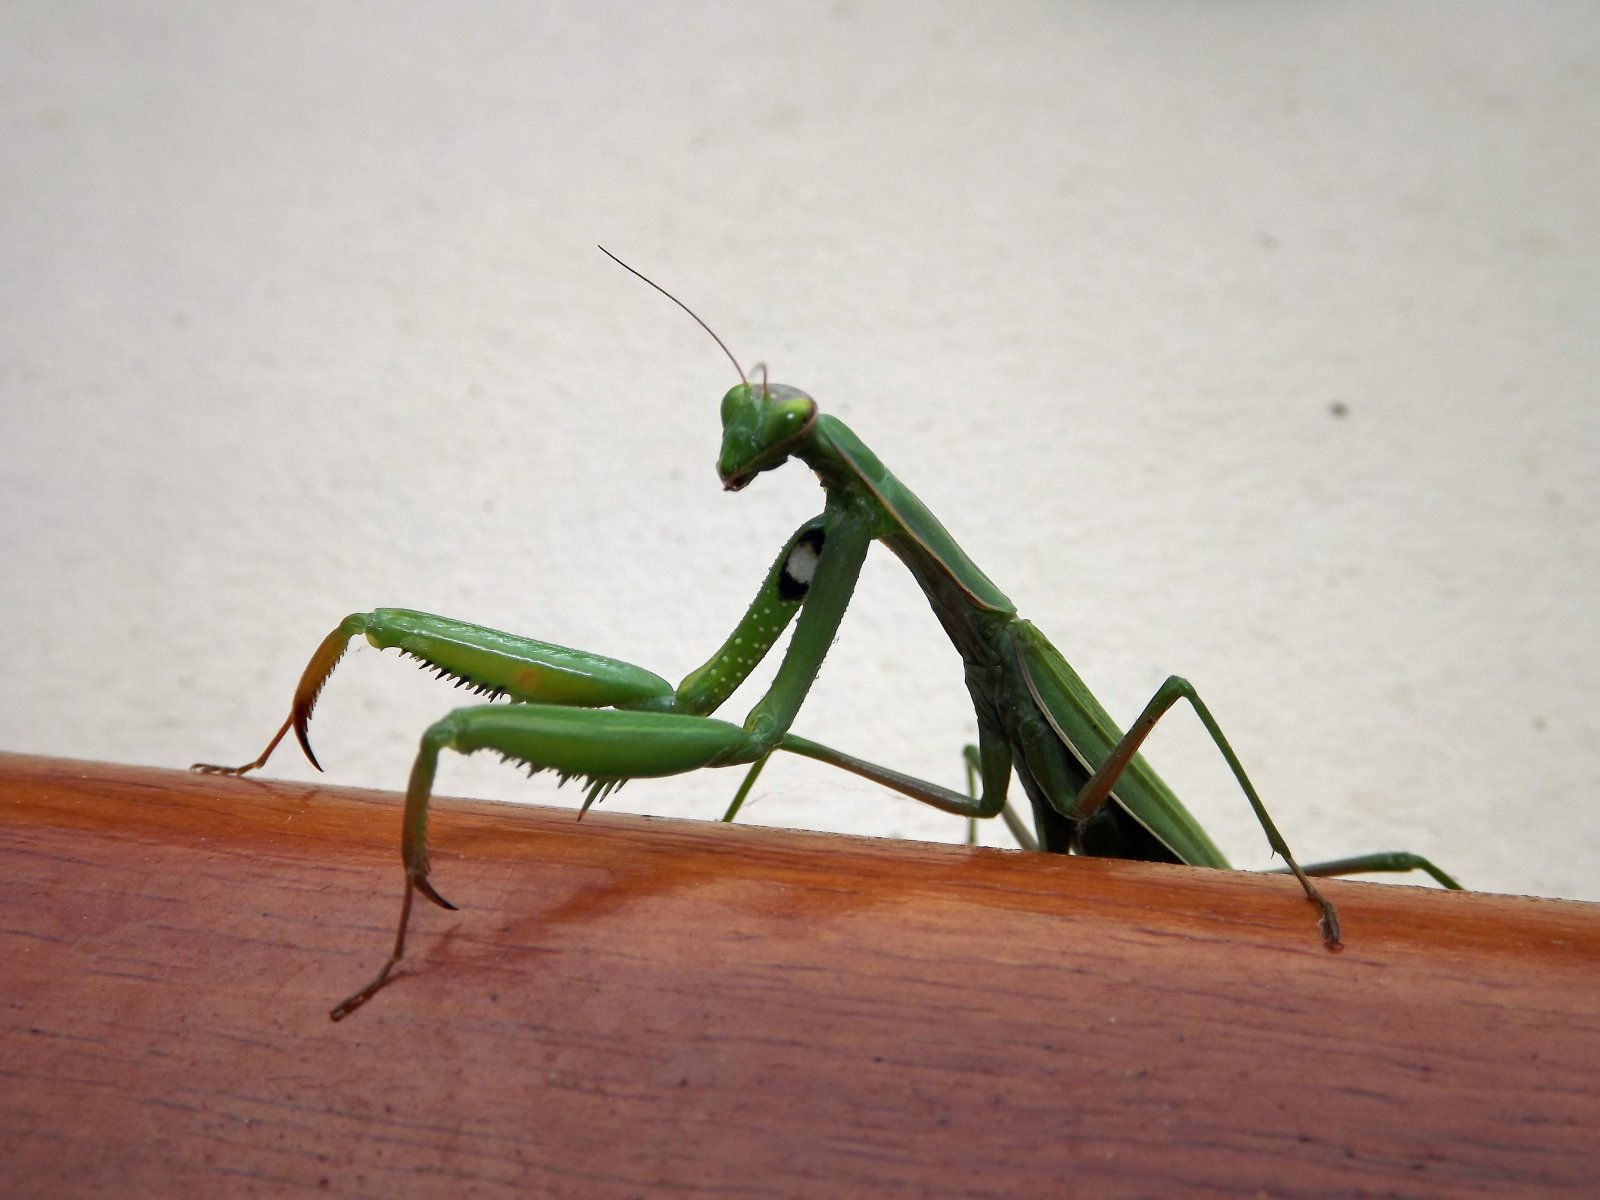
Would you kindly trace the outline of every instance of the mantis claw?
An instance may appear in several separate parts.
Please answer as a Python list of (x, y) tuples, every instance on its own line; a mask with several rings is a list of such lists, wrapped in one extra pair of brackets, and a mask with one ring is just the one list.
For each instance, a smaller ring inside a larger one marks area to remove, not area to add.
[(336, 629), (325, 637), (303, 671), (292, 702), (290, 713), (258, 758), (249, 763), (234, 767), (203, 763), (192, 764), (190, 770), (201, 774), (241, 776), (264, 765), (291, 728), (306, 758), (319, 772), (323, 771), (309, 743), (308, 726), (317, 698), (346, 649), (350, 638), (367, 630), (366, 614), (352, 614), (344, 619)]
[(305, 756), (313, 767), (320, 772), (324, 771), (320, 764), (309, 743), (308, 727), (315, 696), (302, 707), (298, 695), (290, 719), (298, 742)]
[(425, 877), (417, 877), (412, 879), (412, 885), (426, 897), (437, 905), (447, 910), (454, 911), (458, 910), (457, 906), (442, 897)]
[[(344, 619), (337, 628), (327, 635), (307, 663), (296, 689), (286, 727), (292, 727), (299, 744), (308, 761), (320, 772), (324, 771), (310, 746), (308, 727), (317, 700), (323, 688), (346, 651), (351, 638), (366, 631), (368, 622), (367, 614), (351, 614)], [(280, 730), (277, 738), (282, 738), (284, 730)]]

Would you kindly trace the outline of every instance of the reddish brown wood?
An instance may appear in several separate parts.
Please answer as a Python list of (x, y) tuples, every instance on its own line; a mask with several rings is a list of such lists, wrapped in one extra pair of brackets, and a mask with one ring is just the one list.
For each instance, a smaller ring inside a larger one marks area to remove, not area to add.
[(382, 962), (399, 902), (398, 798), (384, 793), (0, 755), (0, 1196), (281, 1195), (323, 1186), (339, 1196), (1053, 1196), (1069, 1194), (1515, 1196), (1592, 1193), (1600, 1173), (1600, 906), (1334, 882), (1349, 948), (1335, 956), (1320, 948), (1313, 911), (1286, 879), (613, 816), (451, 801), (434, 809), (434, 879), (460, 913), (423, 906), (398, 980), (346, 1023), (331, 1024), (326, 1010)]

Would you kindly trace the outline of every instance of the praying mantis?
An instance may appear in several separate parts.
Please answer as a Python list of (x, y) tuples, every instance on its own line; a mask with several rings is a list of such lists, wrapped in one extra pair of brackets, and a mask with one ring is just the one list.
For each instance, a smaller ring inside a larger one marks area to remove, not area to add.
[[(709, 767), (745, 766), (748, 771), (724, 819), (733, 819), (770, 755), (780, 750), (830, 764), (969, 821), (1000, 816), (1026, 849), (1228, 869), (1227, 858), (1137, 751), (1158, 720), (1181, 699), (1189, 703), (1229, 767), (1272, 847), (1318, 911), (1321, 937), (1329, 951), (1341, 948), (1339, 916), (1312, 878), (1353, 873), (1423, 871), (1448, 889), (1460, 886), (1427, 859), (1407, 852), (1385, 852), (1303, 867), (1297, 862), (1208, 706), (1185, 678), (1170, 676), (1124, 733), (1065, 659), (964, 552), (939, 521), (850, 429), (798, 388), (750, 378), (715, 332), (681, 301), (601, 247), (606, 254), (684, 309), (718, 343), (740, 378), (721, 400), (722, 443), (717, 468), (724, 489), (734, 493), (793, 458), (814, 470), (826, 497), (822, 513), (802, 523), (786, 541), (744, 615), (715, 654), (676, 685), (635, 664), (423, 612), (388, 607), (348, 616), (320, 643), (301, 674), (288, 716), (258, 758), (237, 768), (195, 763), (201, 773), (240, 775), (262, 767), (291, 728), (308, 760), (320, 770), (307, 733), (313, 706), (353, 637), (382, 649), (393, 648), (493, 701), (454, 710), (426, 729), (409, 776), (402, 825), (403, 896), (393, 948), (376, 976), (329, 1012), (336, 1022), (365, 1004), (388, 982), (404, 955), (414, 896), (454, 909), (431, 883), (426, 837), (428, 810), (440, 753), (491, 750), (529, 769), (587, 780), (583, 812), (628, 778), (669, 776)], [(867, 553), (880, 541), (909, 569), (962, 661), (977, 724), (977, 742), (963, 751), (969, 784), (965, 792), (922, 780), (804, 738), (790, 730), (839, 628)], [(712, 716), (794, 623), (794, 632), (769, 688), (739, 724)], [(1032, 832), (1006, 797), (1014, 773), (1033, 811)]]

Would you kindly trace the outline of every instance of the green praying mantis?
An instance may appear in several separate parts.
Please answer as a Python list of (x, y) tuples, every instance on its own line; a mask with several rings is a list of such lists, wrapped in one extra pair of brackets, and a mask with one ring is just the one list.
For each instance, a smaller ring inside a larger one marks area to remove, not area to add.
[[(1270, 843), (1318, 912), (1325, 947), (1341, 948), (1338, 913), (1313, 882), (1313, 876), (1421, 870), (1449, 889), (1460, 885), (1426, 859), (1406, 852), (1385, 852), (1303, 867), (1297, 863), (1215, 718), (1188, 681), (1171, 676), (1123, 733), (1065, 659), (967, 555), (936, 518), (850, 429), (798, 388), (749, 379), (725, 343), (685, 304), (602, 248), (614, 260), (684, 309), (716, 342), (740, 376), (721, 401), (722, 443), (717, 470), (725, 490), (736, 491), (794, 458), (814, 470), (825, 494), (824, 509), (789, 536), (743, 617), (712, 657), (677, 684), (628, 662), (426, 613), (389, 607), (347, 616), (321, 643), (302, 672), (288, 716), (257, 760), (235, 768), (195, 763), (196, 772), (239, 775), (262, 767), (291, 728), (309, 761), (321, 770), (307, 736), (313, 706), (352, 638), (400, 651), (494, 701), (452, 711), (424, 732), (406, 790), (402, 836), (404, 888), (394, 947), (375, 978), (330, 1010), (338, 1021), (366, 1003), (387, 983), (404, 954), (414, 895), (453, 910), (431, 883), (426, 838), (428, 811), (439, 754), (491, 750), (530, 769), (588, 781), (581, 813), (629, 778), (670, 776), (707, 767), (749, 768), (724, 819), (732, 820), (770, 755), (779, 750), (831, 764), (969, 821), (1001, 816), (1023, 848), (1227, 869), (1227, 859), (1137, 751), (1162, 715), (1181, 699), (1191, 705), (1237, 781)], [(969, 787), (963, 792), (922, 780), (801, 737), (790, 731), (843, 618), (872, 542), (883, 542), (910, 570), (963, 662), (978, 729), (977, 744), (964, 750)], [(740, 724), (712, 717), (793, 622), (794, 632), (769, 688)], [(1014, 772), (1033, 810), (1033, 832), (1006, 799)]]

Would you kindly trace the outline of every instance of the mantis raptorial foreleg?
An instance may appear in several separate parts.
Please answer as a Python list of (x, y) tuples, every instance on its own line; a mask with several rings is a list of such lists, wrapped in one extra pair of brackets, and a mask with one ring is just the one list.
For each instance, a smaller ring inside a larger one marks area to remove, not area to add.
[(584, 810), (626, 778), (673, 775), (729, 761), (745, 762), (762, 751), (746, 731), (725, 721), (679, 714), (608, 709), (578, 709), (543, 704), (481, 705), (457, 710), (430, 727), (423, 737), (408, 781), (401, 838), (405, 888), (393, 951), (373, 980), (335, 1007), (330, 1014), (337, 1021), (362, 1005), (383, 986), (403, 956), (413, 892), (420, 892), (442, 908), (455, 909), (430, 885), (426, 824), (439, 755), (445, 748), (465, 754), (487, 749), (536, 770), (552, 769), (565, 777), (585, 775), (589, 781)]
[[(871, 540), (869, 522), (848, 514), (827, 514), (804, 523), (787, 542), (741, 622), (716, 654), (675, 689), (661, 677), (631, 663), (412, 610), (384, 609), (350, 615), (323, 640), (302, 674), (289, 715), (258, 759), (237, 768), (195, 764), (202, 773), (239, 774), (260, 768), (291, 728), (314, 766), (307, 730), (315, 702), (351, 639), (360, 634), (378, 648), (394, 648), (473, 691), (520, 702), (457, 709), (425, 732), (408, 783), (402, 841), (406, 888), (393, 951), (374, 980), (332, 1010), (335, 1020), (347, 1015), (382, 987), (403, 955), (413, 892), (451, 909), (429, 882), (426, 843), (427, 814), (440, 751), (492, 750), (529, 768), (589, 779), (585, 810), (625, 779), (679, 774), (705, 767), (763, 762), (787, 730), (835, 634)], [(772, 685), (741, 726), (708, 717), (764, 657), (807, 600), (798, 630)], [(823, 557), (825, 517), (833, 533)]]
[(576, 707), (622, 706), (662, 706), (671, 703), (672, 685), (653, 672), (624, 661), (413, 610), (386, 608), (349, 615), (325, 637), (306, 665), (294, 695), (289, 715), (258, 758), (237, 768), (197, 763), (192, 769), (207, 774), (243, 774), (261, 767), (292, 727), (309, 762), (322, 769), (309, 743), (308, 726), (316, 701), (352, 638), (361, 636), (378, 649), (394, 649), (459, 686), (492, 698), (504, 695), (518, 700)]
[[(772, 569), (740, 626), (714, 658), (667, 695), (654, 692), (638, 701), (649, 708), (572, 708), (540, 703), (478, 706), (455, 711), (425, 732), (408, 784), (402, 843), (406, 888), (394, 950), (373, 980), (335, 1007), (329, 1015), (337, 1021), (362, 1005), (384, 985), (403, 954), (413, 889), (450, 908), (429, 884), (426, 839), (427, 815), (439, 751), (448, 748), (465, 754), (488, 748), (533, 770), (554, 770), (564, 777), (583, 775), (590, 780), (584, 810), (624, 779), (673, 775), (705, 767), (757, 763), (773, 752), (797, 712), (838, 627), (871, 540), (866, 524), (834, 515), (826, 555), (814, 521), (802, 526)], [(671, 710), (679, 704), (699, 710), (717, 706), (747, 675), (803, 600), (809, 602), (774, 682), (741, 727), (709, 717)], [(565, 661), (579, 653), (538, 643), (541, 660)], [(481, 628), (469, 639), (476, 648), (491, 640)], [(519, 685), (526, 690), (538, 681), (523, 679)], [(760, 645), (751, 651), (746, 636)]]

